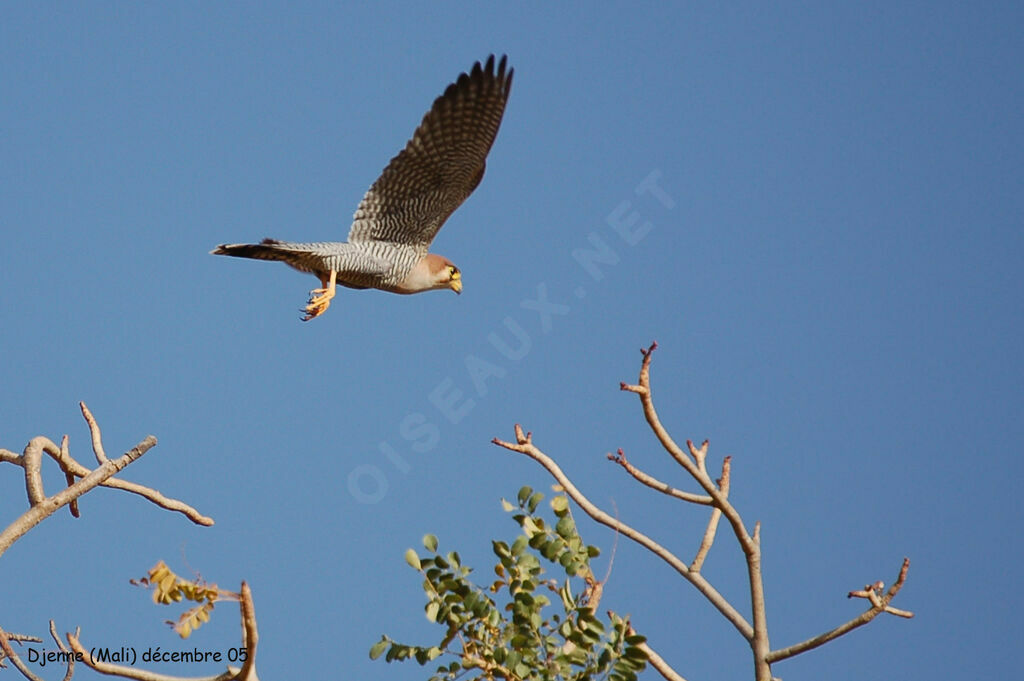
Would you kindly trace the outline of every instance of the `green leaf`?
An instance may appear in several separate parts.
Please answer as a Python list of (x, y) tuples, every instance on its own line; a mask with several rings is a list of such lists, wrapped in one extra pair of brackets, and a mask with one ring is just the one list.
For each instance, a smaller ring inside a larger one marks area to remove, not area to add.
[(405, 559), (408, 564), (412, 567), (417, 570), (421, 569), (420, 561), (416, 551), (410, 548), (405, 554)]
[(369, 653), (370, 659), (375, 661), (387, 649), (390, 644), (388, 637), (382, 637), (382, 639), (372, 646)]
[(568, 511), (568, 498), (564, 496), (561, 495), (551, 498), (550, 505), (555, 514), (561, 517)]
[(440, 607), (440, 602), (436, 601), (431, 601), (426, 605), (425, 610), (425, 614), (428, 621), (435, 622), (437, 621), (437, 617)]
[(527, 509), (531, 514), (534, 513), (537, 507), (544, 497), (542, 493), (538, 492), (531, 495), (527, 503)]
[(520, 506), (523, 506), (532, 493), (532, 488), (528, 486), (523, 486), (519, 491), (517, 495), (517, 499)]
[(438, 540), (436, 536), (432, 534), (426, 534), (423, 538), (423, 544), (426, 549), (431, 552), (435, 552), (437, 548), (438, 544)]
[(571, 517), (567, 516), (564, 516), (560, 518), (555, 527), (556, 533), (564, 539), (568, 539), (576, 535), (576, 527)]

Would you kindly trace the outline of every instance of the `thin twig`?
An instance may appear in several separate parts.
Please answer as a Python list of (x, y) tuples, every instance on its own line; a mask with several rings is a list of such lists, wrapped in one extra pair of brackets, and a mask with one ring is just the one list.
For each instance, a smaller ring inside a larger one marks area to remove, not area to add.
[(45, 494), (41, 474), (41, 467), (42, 455), (44, 448), (48, 448), (52, 451), (57, 447), (47, 438), (41, 436), (31, 439), (25, 449), (21, 464), (24, 468), (26, 489), (30, 506), (36, 506), (45, 499)]
[[(721, 509), (715, 506), (710, 516), (709, 521), (700, 545), (693, 561), (690, 566), (691, 571), (699, 572), (713, 544), (721, 515)], [(728, 498), (730, 481), (731, 457), (726, 456), (723, 461), (722, 476), (717, 483), (724, 497)]]
[(242, 623), (242, 644), (247, 652), (247, 657), (236, 678), (240, 681), (258, 681), (255, 669), (255, 661), (259, 636), (251, 590), (247, 583), (243, 580), (240, 592), (240, 611)]
[[(69, 448), (69, 438), (66, 433), (62, 438), (60, 449), (60, 455), (61, 459), (67, 460), (71, 459)], [(80, 518), (80, 513), (78, 499), (73, 499), (69, 505), (69, 510), (73, 518)], [(68, 487), (72, 486), (75, 482), (75, 477), (70, 471), (64, 469), (66, 483)]]
[[(914, 616), (911, 612), (890, 608), (889, 604), (905, 583), (909, 563), (909, 559), (905, 558), (896, 582), (890, 587), (885, 595), (880, 597), (870, 608), (859, 616), (831, 630), (809, 639), (783, 649), (772, 651), (768, 656), (769, 663), (789, 658), (812, 649), (816, 648), (869, 622), (883, 612), (889, 612), (897, 616), (910, 618)], [(866, 590), (877, 596), (876, 585), (870, 585)], [(852, 592), (847, 597), (857, 597), (861, 595), (857, 592)]]
[(630, 475), (643, 484), (667, 495), (688, 502), (703, 505), (712, 505), (713, 501), (710, 496), (698, 495), (679, 490), (642, 471), (629, 462), (623, 451), (620, 447), (616, 454), (607, 454), (608, 459), (624, 468)]
[(706, 465), (706, 458), (709, 445), (709, 441), (705, 440), (700, 448), (696, 448), (691, 440), (687, 440), (688, 450), (695, 460), (699, 468), (705, 475), (707, 474)]
[[(63, 653), (70, 653), (69, 649), (64, 644), (57, 632), (54, 620), (51, 619), (49, 623), (49, 630), (52, 638), (55, 642), (59, 650)], [(67, 665), (67, 669), (62, 681), (70, 681), (74, 673), (75, 657), (72, 653), (66, 656)]]
[(90, 431), (93, 451), (98, 463), (103, 464), (108, 460), (103, 447), (100, 428), (92, 414), (84, 402), (80, 402), (79, 405), (83, 415), (89, 427)]
[(4, 630), (0, 627), (0, 648), (8, 659), (10, 659), (16, 668), (30, 681), (43, 681), (42, 679), (31, 672), (31, 671), (14, 651), (10, 644), (9, 637)]

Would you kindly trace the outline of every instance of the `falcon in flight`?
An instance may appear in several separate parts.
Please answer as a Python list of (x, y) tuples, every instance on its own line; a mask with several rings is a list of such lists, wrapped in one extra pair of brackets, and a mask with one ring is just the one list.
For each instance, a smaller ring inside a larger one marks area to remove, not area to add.
[(496, 64), (493, 54), (482, 67), (478, 61), (468, 74), (463, 73), (437, 98), (403, 150), (393, 158), (365, 195), (354, 215), (347, 242), (287, 242), (268, 238), (257, 244), (221, 244), (211, 254), (282, 261), (298, 270), (316, 275), (322, 287), (311, 290), (303, 321), (323, 315), (335, 295), (337, 284), (354, 289), (374, 288), (395, 293), (410, 294), (435, 289), (450, 289), (460, 294), (462, 285), (460, 269), (444, 256), (428, 253), (427, 249), (446, 220), (479, 185), (485, 170), (485, 160), (498, 131), (511, 87), (513, 69), (507, 68), (505, 55)]

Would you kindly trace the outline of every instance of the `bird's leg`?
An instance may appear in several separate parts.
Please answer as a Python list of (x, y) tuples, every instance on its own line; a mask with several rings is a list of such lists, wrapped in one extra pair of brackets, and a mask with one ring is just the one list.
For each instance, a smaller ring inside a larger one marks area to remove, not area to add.
[(336, 286), (337, 270), (331, 270), (328, 278), (320, 277), (321, 284), (321, 288), (313, 289), (310, 293), (310, 297), (306, 307), (304, 309), (305, 315), (302, 321), (309, 321), (323, 314), (328, 308), (336, 292)]

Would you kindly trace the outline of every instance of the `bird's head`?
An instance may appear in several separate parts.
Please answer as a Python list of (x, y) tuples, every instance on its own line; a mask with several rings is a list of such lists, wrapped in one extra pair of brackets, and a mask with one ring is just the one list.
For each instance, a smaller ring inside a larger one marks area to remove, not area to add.
[(462, 286), (462, 277), (459, 268), (446, 258), (435, 254), (427, 254), (412, 270), (396, 291), (400, 293), (415, 293), (423, 291), (438, 289), (450, 289), (461, 294)]
[(447, 258), (434, 254), (428, 254), (424, 259), (431, 273), (432, 279), (432, 288), (440, 289), (447, 288), (452, 290), (458, 294), (461, 294), (462, 288), (462, 280), (461, 273), (458, 267)]

